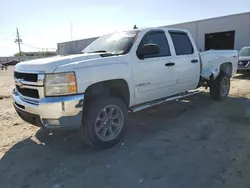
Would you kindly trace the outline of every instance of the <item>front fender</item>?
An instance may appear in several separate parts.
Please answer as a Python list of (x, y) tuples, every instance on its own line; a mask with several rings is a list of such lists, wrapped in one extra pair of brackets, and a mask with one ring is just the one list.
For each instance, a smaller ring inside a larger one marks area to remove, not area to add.
[(93, 84), (98, 82), (111, 80), (116, 79), (124, 79), (130, 86), (131, 80), (131, 72), (127, 63), (118, 63), (120, 64), (115, 63), (115, 64), (102, 65), (85, 67), (84, 68), (76, 69), (75, 70), (76, 75), (78, 84), (79, 92), (80, 93), (84, 93), (87, 88), (88, 87)]
[(131, 69), (129, 64), (127, 63), (110, 63), (108, 64), (91, 66), (87, 66), (80, 68), (78, 68), (74, 69), (76, 76), (77, 79), (78, 93), (85, 93), (86, 89), (90, 86), (96, 83), (98, 83), (104, 81), (112, 80), (117, 79), (124, 79), (127, 83), (129, 88), (130, 100), (130, 104), (131, 106), (134, 102), (134, 93), (133, 80), (132, 69)]
[(122, 79), (126, 81), (128, 85), (130, 97), (130, 105), (134, 104), (134, 99), (135, 97), (134, 90), (133, 71), (132, 64), (127, 61), (128, 56), (110, 56), (112, 57), (108, 57), (90, 60), (84, 61), (75, 62), (58, 67), (54, 72), (62, 72), (75, 71), (77, 82), (78, 89), (78, 93), (85, 93), (86, 89), (93, 84), (105, 81), (117, 79)]

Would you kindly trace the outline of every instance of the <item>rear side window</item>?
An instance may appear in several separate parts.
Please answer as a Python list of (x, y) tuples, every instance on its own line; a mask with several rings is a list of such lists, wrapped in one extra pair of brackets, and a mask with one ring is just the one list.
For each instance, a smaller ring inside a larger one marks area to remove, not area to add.
[(154, 44), (158, 45), (160, 49), (160, 53), (155, 55), (150, 55), (143, 57), (146, 58), (158, 57), (167, 56), (171, 56), (171, 55), (168, 42), (164, 32), (154, 32), (156, 33), (151, 33), (145, 36), (142, 41), (140, 45), (140, 47), (142, 47), (147, 44)]
[(186, 33), (174, 32), (169, 32), (171, 36), (174, 46), (175, 47), (176, 55), (184, 55), (193, 54), (194, 51), (193, 48), (192, 44), (187, 34)]

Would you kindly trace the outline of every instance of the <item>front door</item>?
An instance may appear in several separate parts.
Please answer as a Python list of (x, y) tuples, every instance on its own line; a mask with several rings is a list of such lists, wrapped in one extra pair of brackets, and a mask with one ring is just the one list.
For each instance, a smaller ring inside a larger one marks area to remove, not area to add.
[(159, 46), (160, 50), (159, 54), (145, 56), (141, 59), (138, 58), (134, 65), (134, 78), (136, 83), (135, 86), (135, 96), (137, 104), (146, 102), (176, 94), (176, 88), (177, 82), (176, 69), (172, 62), (172, 58), (170, 50), (166, 36), (164, 31), (158, 31), (151, 31), (145, 34), (140, 43), (138, 49), (143, 47), (146, 44), (155, 44)]

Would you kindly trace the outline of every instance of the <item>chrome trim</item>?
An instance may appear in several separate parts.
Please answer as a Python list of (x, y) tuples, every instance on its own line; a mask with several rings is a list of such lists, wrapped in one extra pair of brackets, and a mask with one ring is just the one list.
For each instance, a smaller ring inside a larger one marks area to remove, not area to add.
[(15, 71), (14, 69), (15, 72), (22, 73), (36, 74), (45, 74), (45, 72), (43, 71)]
[(28, 104), (39, 105), (39, 100), (35, 100), (37, 101), (33, 100), (33, 99), (34, 98), (30, 99), (27, 97), (23, 97), (19, 92), (20, 99), (24, 101), (25, 102), (30, 103)]
[[(44, 73), (35, 73), (33, 74), (37, 74), (37, 82), (32, 82), (26, 81), (22, 79), (17, 79), (14, 77), (15, 84), (16, 83), (21, 82), (23, 86), (24, 85), (29, 85), (38, 86), (42, 86), (44, 85), (44, 81), (45, 75)], [(22, 72), (17, 72), (20, 73)], [(23, 71), (22, 73), (24, 73)]]
[[(84, 99), (84, 94), (60, 97), (51, 97), (43, 98), (37, 101), (32, 100), (25, 98), (18, 93), (14, 90), (12, 94), (13, 104), (17, 109), (17, 110), (26, 112), (30, 114), (34, 114), (39, 116), (43, 126), (52, 129), (76, 129), (80, 128), (82, 121), (82, 114)], [(57, 125), (50, 124), (50, 122), (55, 122), (56, 120), (60, 123)], [(25, 109), (20, 108), (18, 105), (21, 105), (25, 107)]]
[(15, 85), (20, 86), (18, 87), (22, 88), (24, 84), (23, 83), (24, 80), (22, 79), (16, 79), (14, 78)]
[(196, 90), (192, 90), (194, 91), (190, 91), (186, 93), (179, 94), (166, 98), (154, 101), (147, 103), (142, 104), (131, 108), (131, 111), (134, 112), (135, 112), (149, 108), (163, 103), (174, 100), (182, 98), (193, 95), (200, 93), (202, 91)]
[(22, 88), (34, 89), (38, 90), (39, 96), (39, 98), (34, 98), (26, 96), (24, 96), (20, 93), (17, 91), (23, 98), (26, 98), (32, 100), (38, 100), (45, 97), (44, 94), (44, 87), (40, 87), (28, 85), (23, 85)]
[(38, 85), (44, 85), (45, 75), (45, 73), (38, 73), (37, 82)]

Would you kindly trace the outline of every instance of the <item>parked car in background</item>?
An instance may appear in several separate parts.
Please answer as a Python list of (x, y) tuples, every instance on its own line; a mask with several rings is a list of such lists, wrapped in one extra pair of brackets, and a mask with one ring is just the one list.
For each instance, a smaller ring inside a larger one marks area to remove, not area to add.
[(17, 60), (13, 60), (9, 61), (3, 64), (6, 66), (11, 66), (12, 64), (12, 66), (17, 64), (21, 61)]
[(5, 70), (3, 69), (7, 70), (7, 66), (5, 64), (1, 63), (0, 64), (0, 69), (3, 70)]
[(210, 95), (213, 100), (222, 100), (227, 97), (230, 89), (230, 78), (236, 73), (238, 62), (238, 50), (212, 50), (204, 52), (199, 52), (190, 33), (186, 30), (163, 28), (150, 28), (148, 29), (138, 29), (101, 36), (95, 41), (83, 50), (83, 54), (67, 56), (59, 56), (22, 62), (16, 65), (14, 74), (15, 88), (12, 95), (14, 107), (21, 118), (32, 124), (50, 129), (62, 130), (69, 129), (77, 129), (85, 141), (93, 146), (103, 148), (109, 147), (120, 141), (125, 130), (127, 119), (128, 111), (135, 112), (162, 103), (198, 93), (197, 88), (203, 86), (210, 87)]
[(238, 66), (238, 70), (250, 70), (250, 46), (248, 47), (243, 47), (239, 52), (239, 59)]

